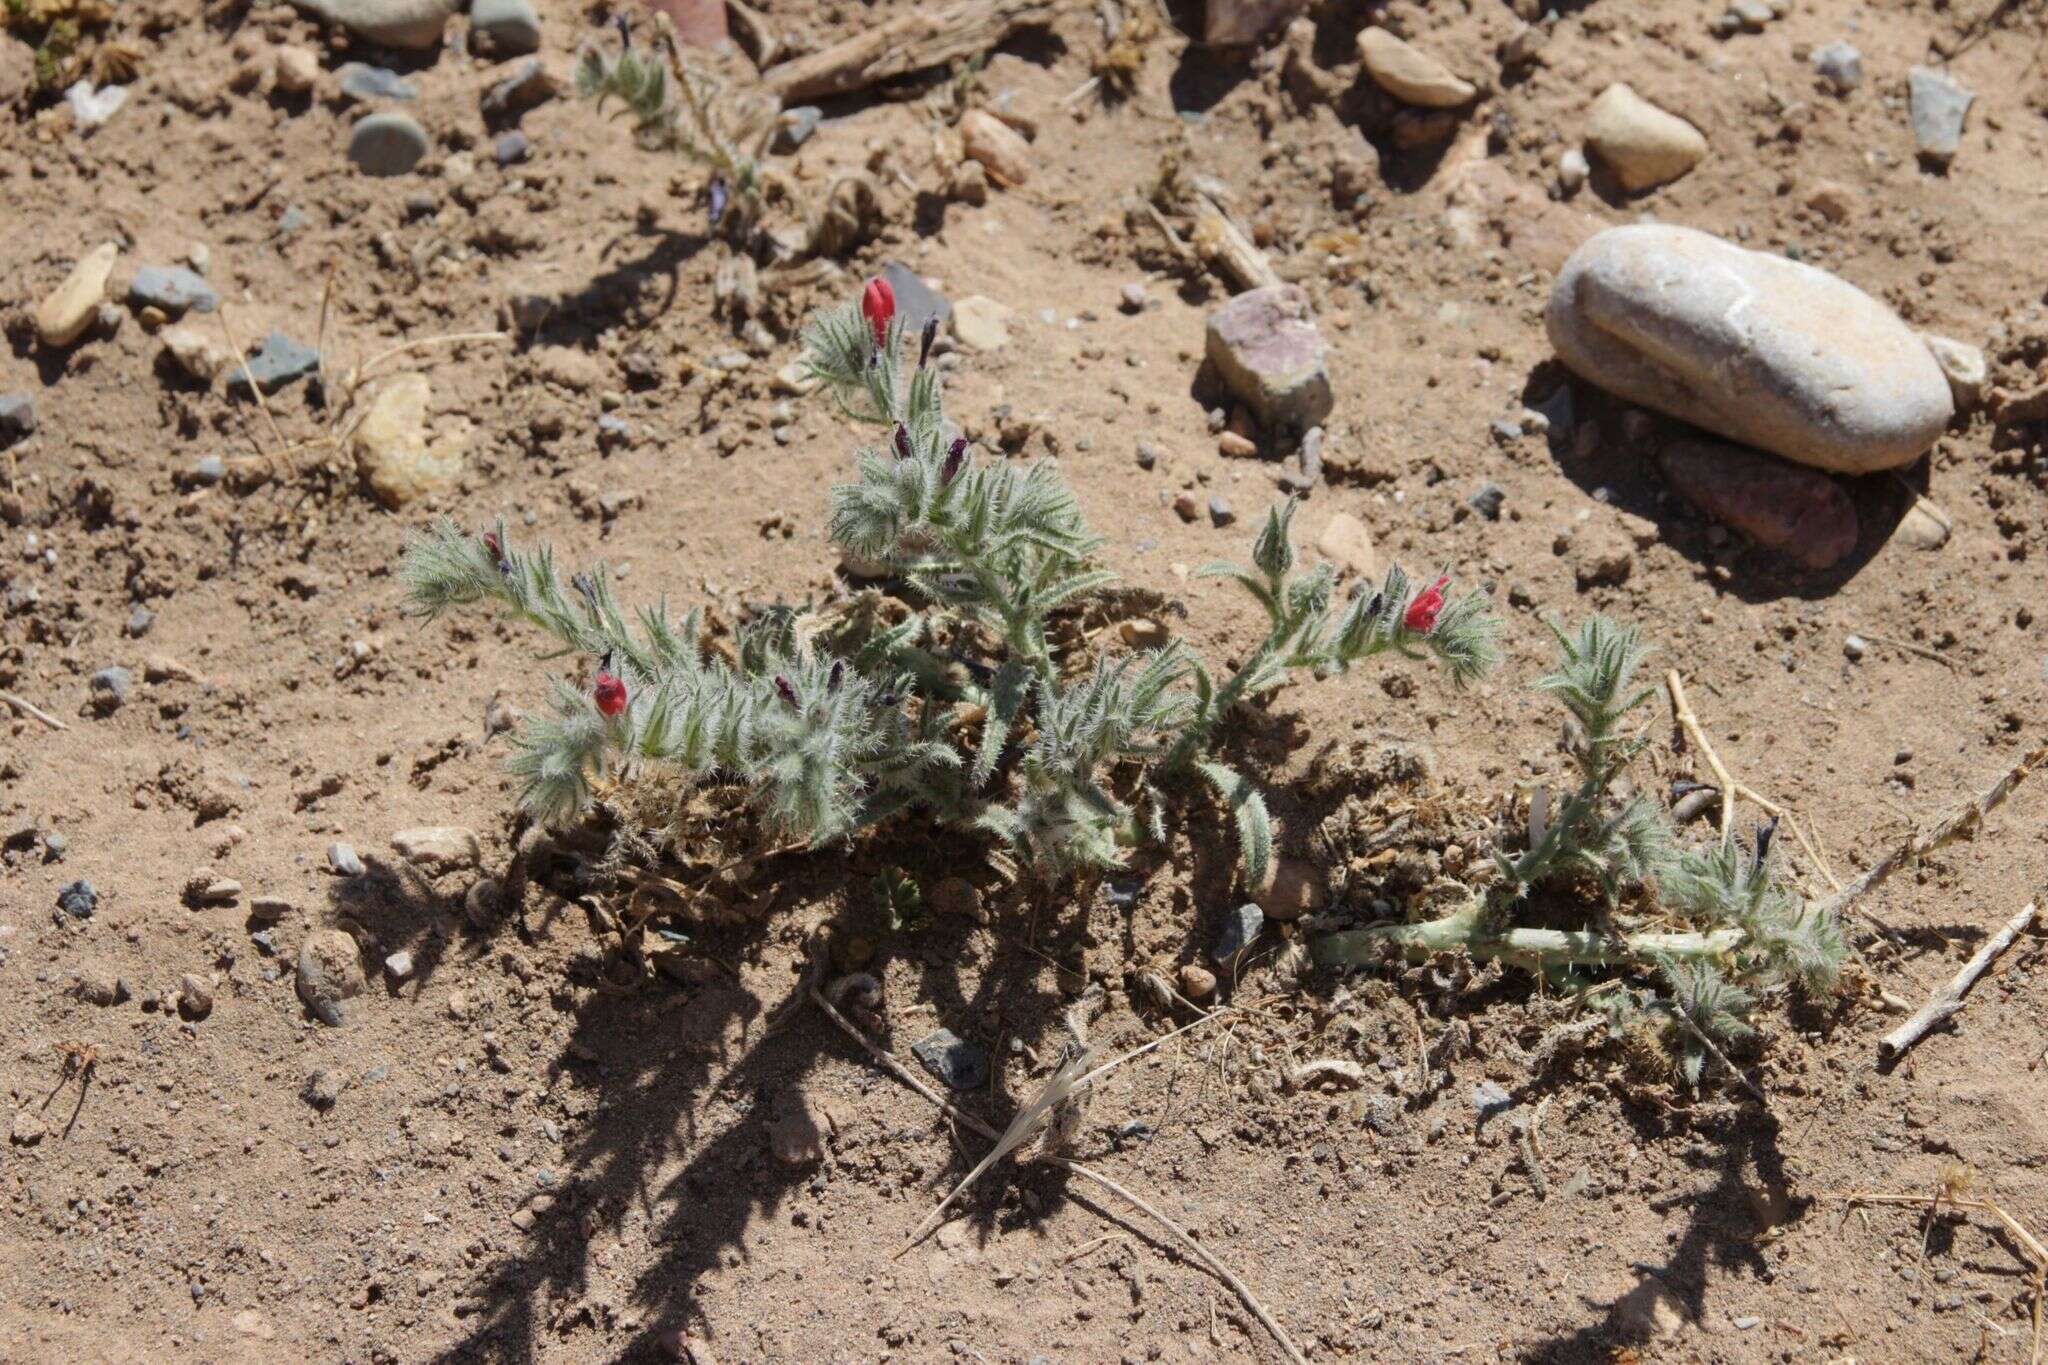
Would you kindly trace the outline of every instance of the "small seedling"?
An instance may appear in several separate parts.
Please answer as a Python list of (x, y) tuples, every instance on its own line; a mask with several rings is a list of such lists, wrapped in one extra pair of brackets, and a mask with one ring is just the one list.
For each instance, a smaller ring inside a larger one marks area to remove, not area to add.
[(1136, 845), (1165, 842), (1170, 821), (1206, 791), (1236, 825), (1244, 883), (1257, 889), (1272, 876), (1274, 829), (1258, 787), (1220, 753), (1233, 714), (1293, 679), (1329, 679), (1383, 653), (1438, 661), (1456, 684), (1478, 677), (1496, 662), (1497, 622), (1479, 591), (1447, 599), (1448, 575), (1419, 588), (1397, 567), (1340, 606), (1333, 569), (1297, 565), (1290, 502), (1269, 511), (1246, 565), (1216, 565), (1204, 571), (1233, 579), (1263, 607), (1268, 630), (1221, 676), (1183, 642), (1120, 657), (1053, 644), (1054, 616), (1111, 584), (1073, 494), (1054, 464), (984, 460), (945, 415), (932, 326), (908, 336), (885, 286), (818, 318), (805, 334), (806, 364), (848, 416), (878, 427), (880, 439), (856, 452), (854, 479), (832, 489), (828, 533), (842, 553), (886, 568), (910, 605), (888, 624), (777, 607), (746, 624), (731, 658), (706, 651), (701, 617), (673, 618), (664, 602), (628, 615), (603, 564), (564, 582), (550, 547), (517, 548), (504, 525), (473, 535), (444, 520), (409, 545), (401, 570), (413, 611), (427, 616), (486, 601), (508, 609), (593, 665), (597, 683), (556, 682), (552, 708), (521, 730), (513, 765), (527, 810), (547, 822), (568, 822), (590, 807), (602, 783), (646, 773), (738, 783), (769, 834), (818, 846), (854, 839), (888, 819), (911, 817), (997, 839), (1045, 880), (1118, 868)]
[(644, 147), (675, 152), (709, 172), (705, 192), (711, 230), (744, 251), (764, 256), (840, 255), (869, 236), (880, 214), (873, 178), (860, 173), (835, 177), (792, 232), (771, 235), (762, 229), (767, 210), (776, 203), (797, 205), (800, 197), (791, 181), (774, 165), (770, 155), (781, 109), (775, 100), (741, 92), (686, 58), (667, 15), (655, 14), (653, 41), (639, 45), (622, 22), (617, 50), (593, 41), (582, 48), (576, 71), (577, 92), (601, 109), (615, 100), (631, 120), (636, 138)]
[(1375, 961), (1385, 946), (1427, 952), (1457, 952), (1525, 967), (1565, 990), (1590, 990), (1600, 978), (1621, 979), (1621, 987), (1588, 994), (1618, 1024), (1643, 1016), (1667, 1025), (1665, 1041), (1689, 1084), (1697, 1084), (1708, 1056), (1721, 1057), (1720, 1044), (1749, 1032), (1748, 1017), (1762, 996), (1795, 982), (1818, 988), (1832, 983), (1847, 953), (1839, 922), (1826, 907), (1808, 906), (1780, 879), (1774, 822), (1699, 850), (1681, 851), (1664, 811), (1643, 797), (1620, 797), (1616, 784), (1648, 739), (1627, 727), (1630, 715), (1654, 694), (1635, 681), (1646, 652), (1635, 630), (1596, 616), (1568, 636), (1552, 624), (1561, 655), (1558, 669), (1535, 684), (1569, 712), (1569, 749), (1578, 781), (1562, 796), (1540, 785), (1528, 797), (1525, 847), (1495, 852), (1486, 881), (1452, 912), (1423, 923), (1378, 925), (1332, 934), (1318, 941), (1314, 956), (1325, 965)]

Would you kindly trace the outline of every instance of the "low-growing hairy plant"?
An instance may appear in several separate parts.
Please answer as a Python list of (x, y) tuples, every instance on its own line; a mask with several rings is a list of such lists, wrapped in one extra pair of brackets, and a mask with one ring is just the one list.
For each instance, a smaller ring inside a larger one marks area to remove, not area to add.
[(1447, 601), (1448, 575), (1418, 589), (1399, 568), (1340, 606), (1332, 569), (1298, 567), (1291, 535), (1293, 502), (1269, 511), (1246, 566), (1216, 565), (1264, 607), (1267, 633), (1222, 677), (1183, 642), (1120, 658), (1054, 645), (1047, 629), (1055, 614), (1111, 584), (1073, 494), (1053, 464), (984, 460), (944, 414), (939, 369), (929, 363), (936, 325), (909, 337), (885, 282), (874, 280), (860, 300), (819, 316), (804, 334), (806, 364), (848, 416), (877, 426), (880, 440), (857, 450), (853, 479), (832, 489), (828, 532), (841, 551), (887, 569), (912, 605), (891, 622), (871, 613), (860, 630), (792, 606), (764, 611), (742, 628), (731, 658), (706, 650), (697, 613), (673, 620), (665, 602), (627, 616), (603, 564), (564, 583), (549, 547), (515, 548), (502, 524), (479, 536), (443, 521), (409, 545), (401, 570), (412, 610), (430, 617), (475, 602), (504, 606), (597, 667), (591, 684), (556, 681), (551, 711), (522, 730), (513, 766), (532, 814), (563, 823), (589, 806), (604, 781), (635, 767), (740, 784), (771, 835), (818, 845), (844, 840), (903, 812), (993, 836), (1048, 879), (1117, 867), (1135, 844), (1166, 839), (1169, 815), (1206, 792), (1222, 804), (1236, 827), (1245, 882), (1257, 888), (1270, 880), (1274, 834), (1263, 796), (1217, 749), (1234, 710), (1296, 678), (1329, 678), (1382, 653), (1437, 659), (1460, 685), (1494, 665), (1498, 626), (1479, 591)]
[(1561, 655), (1557, 670), (1536, 682), (1569, 712), (1568, 745), (1578, 780), (1562, 797), (1539, 785), (1528, 800), (1526, 845), (1518, 852), (1496, 850), (1485, 882), (1452, 912), (1427, 922), (1368, 926), (1325, 936), (1314, 954), (1325, 965), (1375, 961), (1384, 945), (1427, 952), (1456, 951), (1525, 967), (1564, 989), (1587, 990), (1605, 976), (1611, 987), (1591, 996), (1617, 1023), (1644, 1011), (1664, 1021), (1682, 1074), (1696, 1085), (1709, 1052), (1748, 1031), (1747, 1017), (1762, 997), (1795, 981), (1815, 988), (1832, 983), (1847, 950), (1835, 915), (1804, 903), (1778, 876), (1773, 825), (1760, 826), (1749, 844), (1734, 838), (1699, 850), (1681, 851), (1666, 814), (1647, 799), (1617, 795), (1617, 779), (1648, 741), (1626, 723), (1654, 689), (1636, 686), (1636, 673), (1647, 653), (1635, 630), (1596, 616), (1568, 635), (1552, 624)]

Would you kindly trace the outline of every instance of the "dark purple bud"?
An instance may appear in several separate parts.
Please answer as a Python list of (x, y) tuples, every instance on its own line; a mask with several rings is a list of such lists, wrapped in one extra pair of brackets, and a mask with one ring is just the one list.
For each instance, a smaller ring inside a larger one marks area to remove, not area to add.
[(895, 426), (894, 439), (894, 445), (897, 458), (902, 459), (911, 458), (912, 452), (910, 437), (906, 425), (899, 423)]
[(886, 692), (878, 699), (880, 705), (885, 708), (893, 708), (898, 704), (899, 698), (894, 692)]
[(1384, 603), (1384, 594), (1380, 592), (1375, 592), (1367, 607), (1365, 614), (1367, 619), (1376, 618), (1382, 610)]
[(1774, 817), (1767, 822), (1759, 824), (1756, 828), (1755, 837), (1756, 863), (1760, 866), (1766, 861), (1778, 826), (1778, 819)]
[(828, 679), (828, 691), (836, 693), (842, 684), (844, 673), (844, 660), (835, 660)]
[(777, 675), (775, 683), (778, 693), (784, 702), (794, 710), (800, 708), (800, 703), (796, 692), (790, 681), (785, 676)]
[(927, 319), (922, 330), (918, 366), (921, 370), (926, 365), (936, 339), (939, 323), (937, 315)]
[(712, 179), (709, 189), (709, 219), (711, 227), (716, 228), (720, 222), (728, 205), (729, 191), (722, 177)]
[(571, 577), (571, 585), (585, 600), (592, 611), (596, 611), (598, 599), (595, 581), (586, 573), (580, 572)]
[(964, 459), (968, 443), (964, 435), (953, 439), (948, 448), (948, 452), (941, 470), (941, 486), (949, 485), (959, 473), (964, 463)]

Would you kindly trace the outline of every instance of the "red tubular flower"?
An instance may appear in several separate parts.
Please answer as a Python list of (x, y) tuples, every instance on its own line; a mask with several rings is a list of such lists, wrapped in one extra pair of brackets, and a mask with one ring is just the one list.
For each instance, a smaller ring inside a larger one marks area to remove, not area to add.
[(626, 708), (628, 699), (626, 686), (623, 680), (608, 671), (601, 669), (596, 676), (593, 688), (594, 699), (601, 714), (608, 718), (618, 717)]
[(1449, 583), (1449, 576), (1442, 576), (1435, 583), (1418, 594), (1407, 608), (1403, 623), (1407, 630), (1424, 634), (1429, 633), (1435, 626), (1439, 616), (1445, 605), (1445, 596), (1443, 590)]
[(862, 312), (872, 329), (876, 346), (885, 344), (889, 324), (895, 315), (896, 303), (892, 287), (883, 278), (875, 277), (866, 284), (861, 301)]

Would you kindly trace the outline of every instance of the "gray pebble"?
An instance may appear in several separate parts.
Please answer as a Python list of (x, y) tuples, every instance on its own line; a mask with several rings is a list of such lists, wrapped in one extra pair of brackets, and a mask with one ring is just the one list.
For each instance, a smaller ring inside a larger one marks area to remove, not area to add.
[(17, 439), (33, 433), (38, 423), (33, 398), (24, 394), (0, 395), (0, 439)]
[(147, 635), (153, 627), (157, 615), (146, 606), (138, 604), (131, 610), (125, 626), (126, 632), (131, 638), (140, 638)]
[(542, 43), (538, 16), (530, 0), (476, 0), (470, 9), (471, 34), (485, 38), (494, 52), (505, 55), (525, 55), (537, 51)]
[(1260, 906), (1252, 902), (1246, 902), (1225, 915), (1212, 955), (1212, 959), (1227, 966), (1234, 965), (1239, 956), (1248, 948), (1262, 930), (1265, 916)]
[(347, 151), (348, 159), (367, 175), (382, 177), (400, 175), (411, 171), (427, 153), (429, 145), (426, 133), (416, 121), (404, 114), (385, 112), (371, 115), (358, 122), (352, 131)]
[(1916, 66), (1909, 70), (1909, 107), (1912, 127), (1920, 158), (1932, 164), (1945, 166), (1959, 149), (1966, 116), (1975, 94), (1937, 69)]
[(901, 319), (905, 332), (912, 337), (918, 336), (927, 320), (936, 316), (943, 327), (951, 315), (952, 309), (949, 301), (925, 283), (923, 279), (902, 262), (890, 261), (884, 265), (881, 276), (889, 285), (895, 298), (897, 318)]
[(330, 1109), (337, 1103), (341, 1089), (339, 1077), (330, 1069), (322, 1068), (316, 1070), (309, 1075), (301, 1090), (301, 1098), (314, 1109), (324, 1112)]
[(1124, 312), (1134, 314), (1142, 312), (1147, 304), (1147, 295), (1144, 285), (1137, 283), (1129, 283), (1122, 287), (1120, 305)]
[(224, 460), (218, 456), (206, 456), (197, 461), (193, 469), (193, 481), (203, 486), (217, 485), (225, 479), (227, 470)]
[(599, 449), (610, 449), (628, 446), (632, 443), (633, 429), (629, 422), (613, 414), (604, 414), (597, 419)]
[(1136, 445), (1136, 457), (1139, 467), (1146, 470), (1154, 469), (1159, 461), (1160, 453), (1157, 447), (1150, 442), (1141, 440)]
[(1817, 75), (1839, 94), (1845, 94), (1857, 88), (1863, 79), (1862, 53), (1848, 42), (1837, 41), (1823, 45), (1812, 53), (1812, 64)]
[(362, 101), (384, 100), (411, 101), (418, 98), (418, 88), (392, 70), (351, 61), (341, 67), (339, 73), (339, 89), (353, 100)]
[(1510, 1093), (1496, 1081), (1486, 1080), (1474, 1085), (1470, 1092), (1470, 1101), (1481, 1122), (1514, 1106), (1514, 1101)]
[(95, 912), (99, 901), (99, 894), (88, 880), (80, 879), (62, 887), (57, 898), (57, 905), (60, 911), (74, 919), (83, 920), (91, 918)]
[(414, 969), (414, 960), (410, 950), (400, 950), (387, 956), (384, 961), (385, 971), (395, 981), (404, 981), (412, 976)]
[(188, 311), (207, 313), (215, 311), (219, 303), (219, 294), (204, 278), (186, 267), (165, 267), (145, 266), (139, 270), (131, 283), (128, 295), (129, 303), (135, 307), (154, 306), (173, 317)]
[(344, 842), (332, 843), (326, 853), (330, 869), (339, 875), (347, 877), (358, 877), (365, 874), (366, 869), (359, 856), (352, 846)]
[(1859, 661), (1864, 658), (1868, 650), (1868, 643), (1861, 635), (1850, 634), (1844, 641), (1844, 654), (1851, 661)]
[(132, 687), (132, 674), (127, 668), (116, 665), (103, 668), (93, 673), (88, 681), (93, 703), (102, 710), (111, 711), (127, 703)]
[(231, 396), (248, 397), (253, 385), (270, 394), (318, 369), (319, 352), (274, 329), (263, 341), (256, 352), (248, 357), (247, 368), (237, 367), (228, 381), (227, 390)]
[(52, 862), (61, 861), (68, 850), (68, 839), (64, 834), (49, 831), (42, 836), (42, 842), (45, 852), (46, 861)]
[(794, 153), (814, 134), (822, 118), (822, 110), (815, 106), (798, 106), (784, 111), (780, 117), (775, 138), (774, 149), (778, 154)]
[(978, 1089), (988, 1082), (990, 1061), (986, 1049), (977, 1043), (962, 1039), (943, 1027), (912, 1045), (913, 1054), (928, 1071), (952, 1089), (966, 1091)]
[(1497, 483), (1489, 482), (1484, 484), (1467, 498), (1467, 505), (1489, 521), (1499, 521), (1506, 498), (1506, 490)]
[(513, 117), (550, 99), (557, 93), (554, 79), (547, 71), (541, 59), (533, 58), (525, 62), (510, 76), (493, 86), (483, 98), (482, 109), (487, 118), (497, 119)]
[(493, 144), (493, 157), (499, 166), (508, 166), (525, 161), (530, 153), (531, 143), (527, 134), (519, 130), (513, 130), (500, 135)]
[(1236, 515), (1230, 503), (1219, 495), (1213, 495), (1208, 500), (1207, 509), (1212, 522), (1217, 527), (1227, 526), (1234, 522)]

